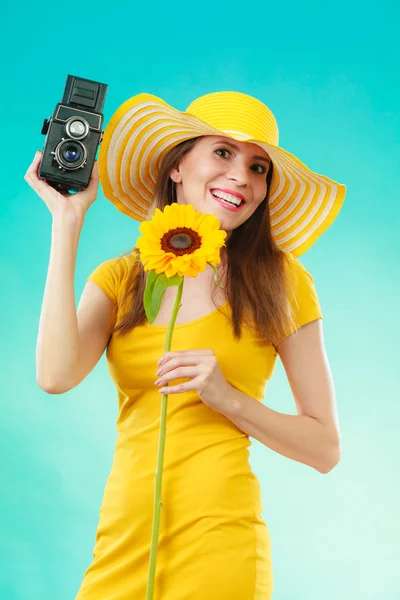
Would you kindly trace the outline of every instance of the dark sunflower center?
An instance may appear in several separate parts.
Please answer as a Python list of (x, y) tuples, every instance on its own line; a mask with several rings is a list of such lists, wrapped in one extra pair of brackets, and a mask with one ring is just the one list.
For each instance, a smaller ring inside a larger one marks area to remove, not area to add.
[(192, 253), (197, 249), (201, 247), (201, 238), (198, 233), (189, 228), (183, 227), (169, 230), (161, 239), (161, 248), (166, 252), (171, 252), (178, 256)]

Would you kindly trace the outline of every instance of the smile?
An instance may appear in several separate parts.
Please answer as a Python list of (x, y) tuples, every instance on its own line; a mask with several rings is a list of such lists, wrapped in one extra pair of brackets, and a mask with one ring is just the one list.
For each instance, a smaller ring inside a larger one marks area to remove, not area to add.
[(216, 190), (210, 191), (210, 192), (214, 200), (225, 208), (234, 212), (237, 212), (241, 210), (245, 203), (244, 201), (230, 194)]

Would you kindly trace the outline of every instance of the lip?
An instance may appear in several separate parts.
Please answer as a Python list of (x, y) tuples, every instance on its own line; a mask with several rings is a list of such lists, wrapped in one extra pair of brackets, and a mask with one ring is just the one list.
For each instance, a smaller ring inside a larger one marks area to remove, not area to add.
[(210, 190), (211, 192), (215, 190), (218, 191), (224, 192), (225, 193), (230, 194), (246, 202), (246, 201), (245, 197), (241, 194), (230, 189), (222, 188), (211, 188)]

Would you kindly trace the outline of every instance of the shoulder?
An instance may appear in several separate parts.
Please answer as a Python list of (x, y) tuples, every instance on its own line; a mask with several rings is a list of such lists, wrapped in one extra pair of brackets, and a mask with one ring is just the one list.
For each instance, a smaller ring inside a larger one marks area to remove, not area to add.
[(120, 281), (129, 275), (135, 267), (137, 261), (137, 257), (132, 253), (128, 255), (110, 258), (102, 262), (94, 269), (93, 273), (96, 273), (115, 278)]
[(278, 341), (273, 346), (280, 352), (279, 346), (286, 338), (306, 324), (321, 318), (322, 320), (323, 316), (313, 277), (302, 263), (292, 253), (285, 251), (285, 270), (286, 282), (285, 280), (288, 304), (288, 312), (290, 324), (285, 325), (283, 333), (279, 337)]
[(287, 267), (286, 271), (287, 275), (287, 293), (289, 302), (293, 311), (293, 315), (298, 327), (299, 327), (313, 320), (323, 317), (318, 295), (313, 276), (300, 260), (294, 256), (289, 252), (285, 252), (287, 259), (286, 263)]
[(285, 251), (285, 268), (286, 282), (288, 286), (288, 295), (300, 296), (305, 295), (315, 295), (316, 291), (314, 278), (310, 272), (298, 258), (297, 258), (290, 252)]
[(121, 299), (125, 292), (126, 287), (131, 280), (131, 276), (135, 277), (138, 267), (137, 263), (139, 256), (138, 252), (135, 248), (129, 254), (121, 256), (110, 258), (100, 263), (91, 273), (87, 279), (93, 281), (103, 289), (111, 298), (115, 302)]
[(133, 251), (129, 252), (131, 253), (125, 255), (111, 258), (106, 260), (98, 266), (102, 266), (106, 269), (112, 271), (117, 275), (122, 278), (129, 274), (135, 267), (138, 257), (138, 253)]
[(310, 273), (301, 261), (290, 252), (285, 250), (284, 254), (286, 259), (285, 261), (285, 265), (287, 269), (289, 276), (295, 279), (301, 277), (309, 278), (313, 279)]

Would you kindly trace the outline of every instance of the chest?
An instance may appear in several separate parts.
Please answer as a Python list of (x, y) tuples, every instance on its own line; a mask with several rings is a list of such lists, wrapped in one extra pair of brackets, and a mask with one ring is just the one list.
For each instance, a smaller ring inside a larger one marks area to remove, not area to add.
[[(272, 374), (276, 358), (276, 351), (272, 346), (258, 347), (256, 333), (252, 327), (243, 326), (241, 340), (234, 338), (232, 328), (231, 309), (226, 297), (226, 274), (218, 271), (218, 278), (223, 288), (215, 284), (214, 272), (210, 266), (209, 272), (200, 273), (195, 277), (184, 277), (180, 307), (177, 314), (171, 342), (171, 351), (184, 351), (210, 349), (214, 352), (223, 373), (229, 383), (247, 395), (261, 400), (264, 394), (266, 381)], [(153, 384), (156, 378), (157, 362), (164, 352), (167, 331), (178, 290), (177, 285), (165, 289), (155, 321), (151, 324), (146, 322), (136, 327), (124, 336), (113, 335), (107, 350), (107, 360), (110, 373), (119, 390), (121, 402), (130, 402), (144, 395), (148, 403), (150, 393), (150, 403), (159, 399), (160, 394)], [(186, 408), (188, 397), (184, 394), (175, 396), (177, 402), (180, 397)], [(225, 304), (226, 308), (221, 313), (216, 309)], [(159, 412), (159, 403), (155, 403)]]
[[(216, 306), (218, 307), (225, 303), (227, 299), (223, 289), (218, 287), (214, 294), (214, 304), (211, 297), (213, 284), (212, 278), (214, 275), (208, 275), (199, 274), (196, 278), (188, 277), (184, 277), (184, 282), (180, 306), (175, 323), (177, 325), (187, 323), (205, 316), (216, 310)], [(178, 290), (178, 286), (173, 286), (165, 289), (158, 314), (153, 324), (155, 325), (168, 326), (176, 298)]]

